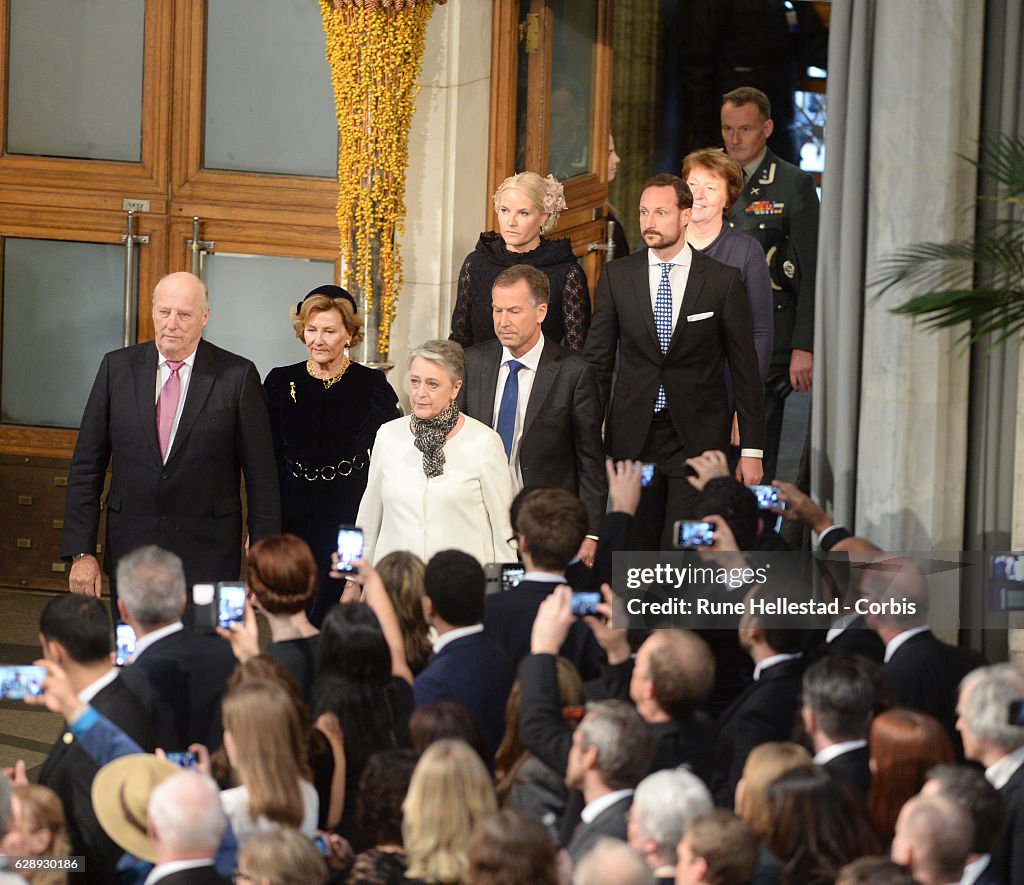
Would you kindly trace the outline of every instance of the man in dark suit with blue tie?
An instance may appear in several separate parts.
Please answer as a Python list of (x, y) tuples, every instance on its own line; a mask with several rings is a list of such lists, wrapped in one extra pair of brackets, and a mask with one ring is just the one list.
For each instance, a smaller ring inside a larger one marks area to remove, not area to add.
[(595, 367), (607, 414), (605, 448), (609, 457), (656, 463), (655, 480), (644, 492), (635, 520), (637, 549), (671, 549), (671, 527), (676, 519), (696, 518), (696, 491), (687, 480), (685, 460), (709, 450), (728, 450), (733, 413), (726, 387), (726, 364), (732, 380), (741, 451), (736, 476), (748, 485), (762, 480), (761, 458), (764, 442), (763, 397), (746, 292), (738, 271), (707, 257), (687, 244), (685, 234), (693, 201), (689, 188), (678, 176), (662, 174), (647, 180), (641, 195), (639, 213), (642, 234), (648, 249), (612, 262), (604, 269), (597, 291), (595, 311), (583, 355)]
[(588, 511), (588, 535), (580, 549), (581, 558), (590, 566), (594, 558), (598, 528), (605, 511), (608, 490), (601, 433), (602, 411), (595, 372), (585, 360), (542, 334), (541, 325), (548, 311), (549, 281), (544, 273), (530, 265), (513, 265), (498, 275), (491, 292), (496, 338), (467, 348), (465, 381), (460, 392), (460, 409), (497, 430), (504, 443), (516, 488), (563, 488), (582, 499)]
[(72, 564), (68, 581), (73, 592), (100, 596), (101, 574), (96, 549), (101, 500), (108, 463), (112, 468), (106, 503), (106, 545), (103, 567), (111, 581), (112, 598), (116, 599), (117, 560), (135, 548), (154, 543), (177, 554), (184, 563), (188, 584), (238, 579), (241, 569), (242, 539), (241, 480), (244, 476), (249, 535), (251, 542), (281, 530), (276, 466), (266, 406), (258, 372), (252, 362), (201, 340), (210, 312), (205, 284), (190, 273), (169, 274), (158, 283), (153, 294), (154, 340), (105, 355), (85, 409), (70, 470), (61, 552)]
[(434, 555), (425, 568), (423, 605), (426, 621), (438, 631), (433, 658), (415, 680), (413, 690), (417, 707), (445, 700), (458, 702), (477, 718), (489, 740), (491, 753), (496, 752), (504, 733), (505, 708), (515, 676), (513, 665), (503, 649), (484, 633), (483, 618), (486, 579), (482, 568), (475, 558), (459, 550), (445, 550)]

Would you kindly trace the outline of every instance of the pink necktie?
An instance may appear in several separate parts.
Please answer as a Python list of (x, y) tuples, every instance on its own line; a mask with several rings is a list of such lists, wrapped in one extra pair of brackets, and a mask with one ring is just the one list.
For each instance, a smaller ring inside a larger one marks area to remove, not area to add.
[(167, 360), (166, 364), (171, 373), (162, 387), (156, 409), (156, 415), (158, 434), (162, 458), (166, 460), (172, 428), (179, 404), (181, 390), (179, 370), (185, 361), (173, 360)]

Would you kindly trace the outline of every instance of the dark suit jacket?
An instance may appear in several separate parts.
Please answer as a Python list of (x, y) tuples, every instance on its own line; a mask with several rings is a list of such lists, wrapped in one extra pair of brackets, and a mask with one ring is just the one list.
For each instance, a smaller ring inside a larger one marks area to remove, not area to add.
[(435, 703), (442, 700), (450, 700), (459, 703), (478, 719), (488, 737), (491, 754), (497, 751), (505, 731), (505, 709), (515, 675), (514, 666), (502, 648), (482, 632), (457, 639), (445, 645), (415, 679), (413, 693), (417, 707)]
[(769, 149), (759, 167), (748, 180), (738, 199), (729, 209), (728, 220), (738, 230), (756, 239), (765, 251), (773, 281), (782, 288), (775, 291), (775, 312), (774, 353), (787, 353), (793, 348), (813, 351), (816, 265), (820, 206), (813, 177), (796, 166), (779, 158)]
[(160, 880), (161, 885), (210, 885), (226, 885), (229, 881), (217, 873), (216, 868), (212, 865), (185, 870), (170, 875)]
[[(83, 882), (107, 885), (114, 880), (114, 868), (123, 851), (106, 835), (95, 816), (92, 805), (91, 790), (93, 779), (99, 768), (96, 763), (66, 729), (58, 738), (39, 772), (39, 783), (50, 788), (60, 797), (65, 812), (73, 853), (88, 857)], [(90, 705), (124, 731), (146, 751), (151, 752), (155, 746), (148, 716), (142, 701), (131, 692), (120, 675), (95, 695)]]
[(1004, 802), (1004, 816), (1003, 823), (992, 850), (992, 858), (988, 869), (1008, 883), (1014, 883), (1024, 880), (1024, 766), (1022, 766), (1012, 776), (999, 792)]
[(852, 622), (831, 642), (824, 642), (823, 653), (829, 655), (850, 654), (863, 656), (879, 664), (883, 662), (885, 648), (884, 644), (875, 632), (867, 626), (863, 616), (857, 618)]
[(101, 495), (108, 463), (113, 467), (107, 499), (107, 534), (103, 569), (113, 576), (120, 557), (140, 546), (154, 543), (182, 557), (188, 583), (237, 580), (241, 572), (242, 524), (240, 477), (244, 474), (251, 542), (281, 530), (277, 474), (264, 394), (256, 368), (250, 361), (200, 340), (176, 436), (165, 465), (160, 456), (155, 414), (158, 353), (153, 341), (108, 353), (103, 359), (85, 410), (70, 470), (61, 551), (63, 557), (96, 550)]
[[(501, 593), (489, 594), (485, 600), (484, 626), (486, 634), (505, 651), (515, 671), (521, 661), (530, 654), (530, 644), (533, 623), (540, 605), (559, 584), (542, 581), (521, 581), (516, 588)], [(605, 656), (588, 625), (580, 621), (573, 624), (559, 654), (571, 661), (579, 671), (584, 681), (598, 676)]]
[(871, 782), (871, 773), (869, 765), (869, 752), (867, 747), (863, 747), (840, 754), (827, 762), (822, 766), (839, 781), (849, 785), (866, 799)]
[(806, 663), (802, 657), (781, 662), (761, 672), (759, 681), (751, 683), (722, 713), (718, 720), (718, 770), (724, 780), (716, 794), (716, 804), (732, 808), (735, 790), (747, 757), (753, 748), (767, 741), (786, 741), (792, 738), (801, 689), (802, 678)]
[(895, 699), (900, 705), (913, 708), (935, 717), (947, 728), (959, 758), (963, 757), (961, 739), (955, 729), (957, 699), (960, 681), (970, 671), (986, 663), (984, 658), (972, 649), (949, 645), (939, 640), (929, 630), (912, 637), (900, 646), (884, 666)]
[(627, 829), (626, 816), (632, 804), (632, 794), (619, 800), (604, 810), (590, 824), (580, 824), (566, 848), (575, 866), (583, 856), (593, 849), (599, 840), (607, 837), (627, 841)]
[[(519, 451), (519, 463), (525, 488), (560, 487), (578, 495), (587, 508), (590, 519), (590, 531), (595, 534), (606, 510), (607, 486), (601, 430), (603, 416), (595, 374), (587, 361), (551, 340), (545, 340), (526, 411)], [(460, 406), (467, 414), (489, 426), (493, 426), (496, 388), (503, 348), (495, 338), (466, 349), (466, 377), (460, 393)]]
[[(651, 302), (647, 253), (639, 252), (607, 264), (598, 286), (595, 311), (583, 355), (596, 369), (603, 400), (607, 404), (606, 451), (614, 459), (637, 459), (648, 437), (659, 387), (664, 384), (671, 423), (686, 453), (693, 456), (709, 449), (728, 450), (732, 415), (726, 391), (726, 358), (732, 375), (742, 448), (764, 448), (763, 396), (746, 293), (738, 270), (694, 251), (687, 284), (667, 354), (661, 354)], [(668, 465), (682, 475), (683, 463)], [(613, 391), (612, 378), (618, 356), (618, 368)]]
[(184, 629), (159, 640), (144, 650), (134, 662), (124, 668), (122, 678), (143, 701), (151, 712), (158, 745), (167, 750), (184, 751), (192, 743), (201, 743), (213, 750), (221, 745), (222, 730), (220, 705), (226, 682), (237, 664), (228, 643), (218, 637), (195, 634)]

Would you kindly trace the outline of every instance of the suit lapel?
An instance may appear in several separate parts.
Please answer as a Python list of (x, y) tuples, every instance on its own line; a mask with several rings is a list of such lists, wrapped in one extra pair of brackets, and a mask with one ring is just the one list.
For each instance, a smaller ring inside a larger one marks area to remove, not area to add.
[(473, 400), (470, 404), (470, 414), (480, 416), (480, 420), (493, 428), (495, 416), (494, 411), (494, 404), (502, 351), (500, 343), (496, 341), (487, 343), (486, 357), (481, 362), (476, 382), (469, 392)]
[(527, 433), (546, 399), (558, 375), (561, 355), (551, 341), (545, 340), (544, 346), (530, 395), (524, 420), (523, 435)]
[(156, 403), (156, 373), (159, 357), (155, 345), (151, 343), (147, 346), (139, 349), (131, 378), (135, 388), (135, 395), (143, 436), (154, 457), (161, 460), (155, 413)]
[(691, 263), (683, 296), (678, 316), (675, 323), (667, 355), (675, 348), (685, 332), (687, 324), (687, 316), (696, 312), (695, 307), (705, 282), (705, 274), (706, 264), (695, 250), (691, 249)]
[(215, 375), (212, 351), (204, 340), (200, 340), (187, 388), (185, 402), (167, 461), (169, 463), (177, 455), (202, 409), (212, 387)]
[(649, 265), (647, 256), (647, 252), (638, 253), (637, 268), (632, 277), (634, 297), (636, 302), (637, 315), (643, 318), (656, 351), (660, 354), (660, 344), (655, 323), (650, 291)]

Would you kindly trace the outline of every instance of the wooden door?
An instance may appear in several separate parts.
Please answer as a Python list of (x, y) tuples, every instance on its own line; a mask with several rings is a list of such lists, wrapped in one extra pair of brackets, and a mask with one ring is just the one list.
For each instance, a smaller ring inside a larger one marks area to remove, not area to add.
[[(567, 206), (552, 236), (569, 237), (587, 275), (592, 297), (603, 265), (605, 251), (592, 246), (603, 246), (607, 239), (606, 210), (612, 62), (612, 0), (494, 0), (489, 195), (507, 176), (523, 171), (550, 172), (563, 181)], [(488, 195), (487, 218), (494, 218)]]

